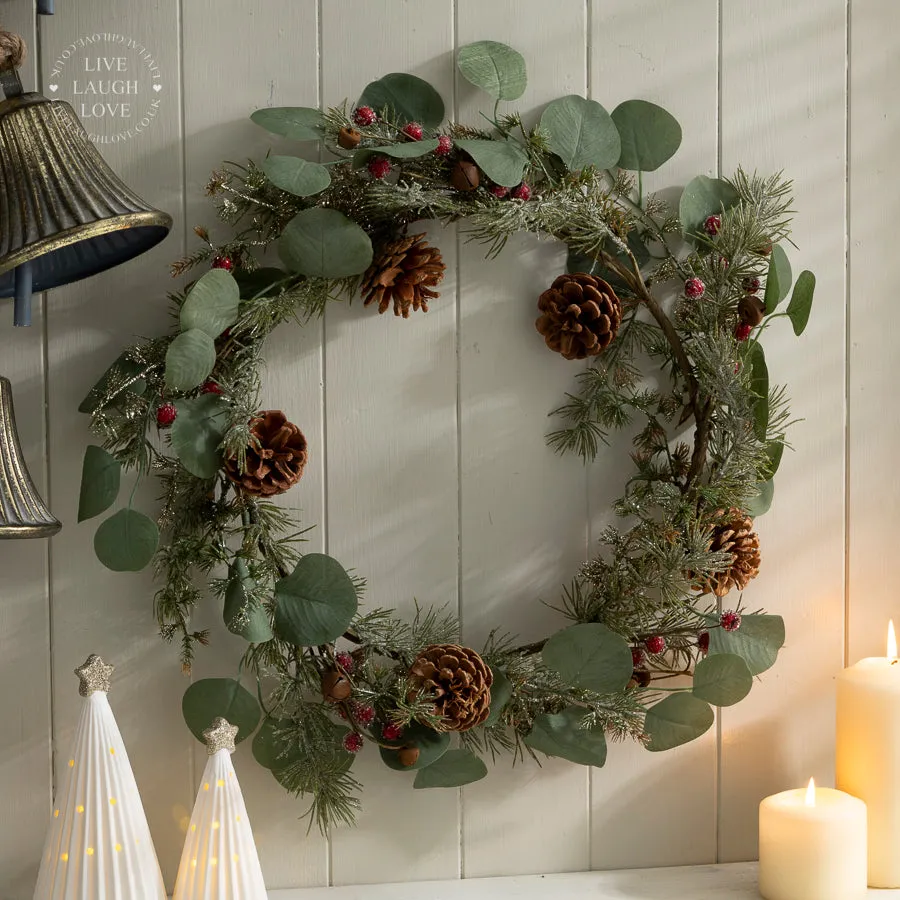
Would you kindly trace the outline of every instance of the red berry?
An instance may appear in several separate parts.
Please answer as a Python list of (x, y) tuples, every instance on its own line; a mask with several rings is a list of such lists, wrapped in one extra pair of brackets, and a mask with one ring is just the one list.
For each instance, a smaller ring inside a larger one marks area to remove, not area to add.
[(354, 702), (352, 706), (352, 710), (353, 716), (358, 723), (364, 726), (369, 726), (374, 721), (375, 715), (375, 709), (370, 705)]
[(747, 277), (743, 279), (742, 285), (744, 290), (749, 293), (754, 293), (758, 291), (760, 287), (760, 282), (759, 278), (753, 277)]
[(419, 141), (422, 139), (424, 132), (422, 126), (415, 122), (410, 122), (402, 129), (403, 133), (415, 141)]
[(223, 269), (229, 273), (234, 268), (234, 261), (228, 256), (216, 256), (213, 261), (212, 268), (216, 268)]
[(721, 616), (720, 622), (721, 626), (725, 631), (734, 632), (740, 628), (742, 621), (742, 617), (737, 611), (727, 610)]
[(506, 197), (509, 193), (509, 188), (499, 185), (493, 185), (489, 190), (492, 195), (498, 198), (502, 199)]
[(523, 182), (512, 190), (511, 195), (513, 198), (525, 201), (529, 200), (532, 192), (530, 186), (525, 182)]
[(718, 215), (711, 215), (706, 218), (703, 226), (706, 233), (710, 236), (715, 236), (719, 231), (721, 227), (721, 217)]
[(357, 125), (364, 126), (372, 125), (377, 120), (377, 116), (372, 108), (368, 106), (363, 106), (358, 108), (357, 108), (353, 114), (353, 120)]
[(646, 639), (644, 643), (647, 650), (650, 654), (657, 655), (663, 653), (666, 648), (666, 641), (664, 637), (660, 635), (655, 635)]
[(201, 388), (201, 394), (213, 394), (220, 395), (224, 392), (219, 384), (212, 380), (207, 380)]
[(374, 157), (368, 164), (368, 170), (373, 177), (377, 179), (384, 179), (391, 171), (392, 167), (390, 161), (385, 157)]
[(386, 723), (382, 729), (382, 738), (388, 741), (395, 741), (401, 739), (403, 732), (403, 728), (397, 724), (391, 723)]
[(710, 636), (708, 631), (704, 631), (699, 634), (698, 639), (698, 646), (700, 650), (704, 655), (708, 653), (710, 642)]
[(736, 339), (740, 342), (746, 341), (749, 337), (752, 331), (752, 327), (749, 324), (741, 323), (736, 327), (735, 334)]
[(335, 661), (337, 664), (345, 673), (350, 674), (355, 670), (355, 663), (351, 654), (345, 651), (340, 651), (335, 656)]
[(171, 426), (177, 418), (177, 410), (174, 404), (167, 402), (158, 407), (156, 415), (157, 423), (160, 428)]
[(705, 291), (705, 283), (700, 279), (695, 277), (687, 280), (684, 287), (685, 294), (692, 299), (697, 299), (703, 295)]
[(438, 139), (438, 145), (433, 154), (440, 156), (446, 156), (451, 152), (453, 145), (452, 139), (448, 136), (442, 134)]
[(345, 736), (342, 743), (345, 750), (351, 753), (358, 753), (362, 748), (364, 744), (364, 740), (361, 735), (355, 732), (348, 732)]
[(645, 659), (644, 650), (641, 648), (632, 648), (631, 650), (633, 667), (636, 668), (642, 665)]

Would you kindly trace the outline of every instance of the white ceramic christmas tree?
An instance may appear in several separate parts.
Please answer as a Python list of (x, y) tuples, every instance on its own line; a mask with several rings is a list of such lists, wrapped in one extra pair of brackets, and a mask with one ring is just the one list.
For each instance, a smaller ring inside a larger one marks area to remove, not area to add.
[(63, 758), (62, 776), (33, 900), (165, 900), (163, 881), (139, 793), (122, 739), (107, 698), (113, 666), (105, 665), (98, 656), (93, 655), (75, 671), (80, 680), (79, 694), (85, 698), (72, 752)]
[(241, 791), (231, 760), (239, 728), (218, 717), (204, 734), (209, 756), (202, 778), (181, 859), (173, 900), (266, 900), (267, 894), (256, 848)]

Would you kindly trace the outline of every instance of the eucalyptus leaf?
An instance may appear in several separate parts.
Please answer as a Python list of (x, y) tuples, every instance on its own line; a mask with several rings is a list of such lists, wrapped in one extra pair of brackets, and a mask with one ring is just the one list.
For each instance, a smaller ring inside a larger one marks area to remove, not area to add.
[(327, 167), (298, 157), (272, 155), (260, 162), (260, 167), (273, 185), (287, 192), (300, 197), (312, 196), (326, 189), (331, 184), (331, 178)]
[(567, 684), (600, 693), (611, 693), (624, 689), (633, 672), (633, 661), (630, 647), (621, 636), (603, 624), (591, 623), (573, 625), (554, 634), (543, 647), (542, 657), (546, 666), (560, 675)]
[(121, 478), (121, 465), (117, 459), (100, 446), (88, 445), (84, 454), (78, 513), (78, 522), (84, 521), (100, 514), (110, 508), (118, 497)]
[(168, 348), (165, 365), (165, 383), (167, 388), (177, 391), (189, 391), (201, 385), (208, 377), (212, 371), (216, 360), (216, 351), (213, 339), (208, 333), (198, 328), (193, 328), (176, 336)]
[(183, 333), (196, 328), (204, 332), (214, 339), (237, 321), (240, 298), (239, 287), (234, 277), (222, 268), (214, 268), (203, 275), (190, 289), (180, 311), (180, 323)]
[(336, 279), (360, 274), (366, 270), (372, 261), (373, 252), (370, 238), (358, 224), (337, 210), (319, 207), (312, 207), (297, 214), (286, 226), (279, 241), (278, 247), (280, 257), (288, 268), (312, 278)]
[(485, 728), (499, 724), (503, 710), (511, 698), (512, 694), (512, 684), (503, 671), (494, 666), (490, 666), (493, 678), (490, 690), (491, 694), (491, 703), (488, 716), (484, 723)]
[(743, 657), (728, 653), (708, 656), (697, 663), (694, 673), (693, 690), (694, 696), (716, 706), (731, 706), (743, 700), (752, 689), (753, 677)]
[(155, 522), (145, 515), (132, 509), (127, 508), (119, 511), (102, 523), (95, 534), (94, 547), (96, 555), (100, 562), (109, 569), (116, 572), (136, 572), (145, 568), (151, 561), (157, 549), (159, 541), (159, 531)]
[[(78, 406), (78, 412), (86, 414), (91, 414), (96, 411), (108, 401), (113, 402), (124, 390), (141, 397), (146, 391), (146, 379), (136, 377), (144, 372), (144, 365), (128, 359), (123, 352), (99, 379)], [(125, 383), (127, 387), (119, 389)]]
[(754, 433), (759, 441), (765, 442), (767, 437), (769, 417), (769, 376), (763, 347), (757, 340), (749, 345), (746, 356), (746, 361), (751, 367), (751, 378), (750, 389), (757, 397), (753, 407)]
[(531, 731), (524, 739), (525, 744), (533, 750), (544, 753), (549, 756), (559, 757), (581, 765), (601, 767), (605, 764), (607, 753), (607, 745), (602, 728), (586, 729), (582, 727), (585, 716), (585, 709), (571, 705), (557, 714), (543, 713), (536, 717)]
[(199, 742), (205, 742), (203, 732), (208, 729), (216, 718), (221, 717), (227, 720), (231, 725), (239, 728), (235, 742), (240, 742), (250, 736), (256, 728), (261, 714), (259, 705), (255, 697), (236, 680), (224, 678), (211, 678), (197, 681), (188, 688), (183, 696), (182, 709), (184, 719), (189, 729)]
[(280, 283), (289, 277), (285, 270), (275, 267), (262, 267), (251, 271), (239, 270), (235, 275), (242, 299), (250, 299), (270, 295), (274, 289), (282, 287)]
[(610, 115), (617, 128), (621, 139), (621, 152), (618, 162), (620, 168), (633, 171), (654, 171), (676, 154), (682, 142), (682, 129), (677, 120), (664, 108), (644, 100), (631, 100), (621, 103)]
[(303, 141), (323, 139), (325, 122), (323, 114), (319, 109), (303, 107), (277, 107), (256, 110), (250, 117), (253, 122), (270, 132), (295, 140)]
[(277, 582), (275, 586), (275, 630), (279, 637), (297, 646), (315, 646), (333, 641), (347, 630), (356, 612), (358, 604), (355, 586), (351, 578), (336, 560), (324, 554), (308, 554), (301, 559), (291, 574)]
[(522, 145), (513, 139), (504, 140), (458, 139), (454, 141), (457, 147), (467, 153), (491, 180), (502, 186), (514, 187), (521, 183), (528, 163), (528, 156)]
[(816, 278), (812, 272), (805, 270), (799, 275), (787, 309), (787, 314), (791, 321), (795, 335), (800, 336), (804, 331), (808, 323), (816, 285)]
[(785, 636), (784, 622), (780, 616), (756, 614), (744, 614), (739, 629), (730, 632), (718, 626), (709, 630), (710, 640), (709, 655), (729, 653), (739, 656), (745, 661), (752, 675), (756, 676), (770, 668), (775, 662), (779, 651), (784, 644)]
[(418, 158), (433, 152), (438, 146), (438, 139), (427, 139), (423, 140), (358, 150), (353, 157), (352, 168), (357, 169), (364, 168), (374, 156), (387, 156), (391, 158), (400, 160)]
[(770, 508), (774, 499), (774, 480), (770, 479), (757, 485), (757, 491), (756, 495), (746, 502), (745, 507), (747, 514), (754, 518), (764, 515)]
[(594, 275), (607, 281), (616, 292), (627, 291), (628, 287), (622, 279), (614, 272), (606, 267), (597, 259), (574, 250), (570, 248), (567, 258), (566, 269), (568, 273), (584, 273)]
[(468, 44), (459, 49), (457, 64), (460, 72), (467, 81), (499, 100), (515, 100), (522, 96), (527, 84), (527, 73), (525, 59), (519, 52), (502, 43), (487, 40)]
[(769, 264), (766, 282), (764, 298), (766, 316), (775, 311), (780, 302), (785, 298), (790, 290), (792, 279), (792, 272), (789, 259), (780, 244), (776, 244), (772, 249)]
[(479, 781), (488, 775), (486, 764), (469, 749), (450, 749), (430, 765), (418, 771), (413, 785), (414, 789), (443, 788), (454, 788)]
[(784, 438), (776, 438), (767, 442), (766, 447), (766, 453), (767, 459), (766, 470), (769, 474), (770, 478), (776, 474), (780, 466), (785, 448)]
[(415, 122), (431, 130), (440, 125), (444, 118), (444, 103), (440, 95), (429, 83), (418, 77), (407, 73), (392, 73), (368, 84), (358, 102), (357, 106), (368, 106), (380, 113), (386, 110), (391, 118), (400, 125)]
[(170, 430), (171, 445), (176, 455), (187, 471), (199, 478), (209, 479), (215, 477), (222, 464), (221, 444), (228, 426), (230, 405), (215, 393), (208, 393), (196, 398), (179, 400), (176, 404), (177, 416)]
[(730, 184), (723, 180), (700, 175), (696, 177), (685, 187), (679, 202), (679, 215), (684, 235), (693, 236), (703, 233), (703, 224), (710, 215), (719, 214), (730, 209), (738, 203), (739, 197), (736, 191)]
[(283, 733), (292, 726), (291, 720), (267, 717), (263, 722), (253, 739), (252, 746), (252, 753), (257, 763), (264, 768), (274, 772), (282, 769), (303, 758), (303, 754), (296, 745), (292, 744), (284, 738)]
[(708, 703), (687, 692), (678, 692), (670, 695), (647, 711), (644, 729), (649, 738), (647, 749), (654, 752), (667, 750), (689, 742), (701, 736), (711, 727), (714, 721), (714, 714)]
[(577, 171), (589, 166), (603, 169), (615, 166), (620, 158), (622, 147), (618, 130), (608, 112), (597, 102), (575, 95), (569, 95), (553, 101), (544, 110), (540, 122), (541, 129), (547, 133), (551, 150), (558, 155), (570, 170)]
[(250, 643), (260, 643), (272, 640), (273, 634), (266, 609), (255, 595), (257, 584), (250, 575), (245, 561), (238, 557), (229, 568), (229, 582), (224, 596), (223, 617), (224, 622), (229, 631), (243, 638)]
[[(405, 729), (402, 738), (393, 742), (384, 742), (386, 746), (380, 746), (380, 753), (382, 760), (389, 768), (399, 771), (409, 771), (423, 769), (431, 765), (441, 758), (449, 750), (451, 741), (449, 733), (443, 732), (437, 732), (422, 725), (414, 722)], [(405, 766), (401, 764), (397, 751), (404, 747), (415, 747), (419, 749), (419, 756), (416, 762), (411, 766)]]

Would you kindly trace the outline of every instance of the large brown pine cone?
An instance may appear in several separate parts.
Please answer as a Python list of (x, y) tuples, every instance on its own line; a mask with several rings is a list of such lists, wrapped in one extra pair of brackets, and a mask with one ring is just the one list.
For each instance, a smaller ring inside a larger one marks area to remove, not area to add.
[(247, 448), (245, 471), (240, 471), (237, 459), (228, 457), (225, 461), (225, 473), (230, 480), (246, 493), (262, 497), (274, 496), (285, 492), (300, 480), (308, 459), (307, 441), (298, 427), (287, 420), (283, 412), (276, 410), (262, 411), (250, 421), (250, 428), (253, 438)]
[(383, 314), (393, 303), (394, 315), (408, 318), (411, 310), (427, 312), (429, 299), (439, 298), (439, 293), (430, 289), (443, 281), (445, 267), (440, 250), (424, 242), (425, 233), (414, 235), (404, 235), (384, 247), (364, 274), (361, 289), (366, 306), (377, 302), (379, 313)]
[(741, 510), (733, 507), (727, 510), (720, 510), (717, 517), (718, 521), (713, 530), (710, 550), (716, 552), (723, 551), (732, 553), (733, 561), (726, 570), (698, 579), (695, 583), (695, 589), (705, 592), (711, 591), (718, 597), (723, 597), (734, 587), (742, 591), (751, 579), (755, 578), (758, 573), (761, 560), (759, 539), (753, 528), (753, 520)]
[(536, 328), (543, 336), (548, 347), (570, 360), (581, 359), (601, 353), (615, 337), (622, 319), (622, 305), (611, 286), (601, 278), (584, 273), (558, 275), (550, 287), (540, 295), (538, 305), (541, 315), (536, 321)]
[(444, 719), (436, 729), (442, 731), (465, 731), (483, 723), (489, 714), (491, 698), (490, 689), (493, 678), (491, 670), (475, 650), (451, 644), (428, 646), (414, 661), (409, 671), (410, 680), (415, 688), (433, 695), (435, 699), (434, 712)]

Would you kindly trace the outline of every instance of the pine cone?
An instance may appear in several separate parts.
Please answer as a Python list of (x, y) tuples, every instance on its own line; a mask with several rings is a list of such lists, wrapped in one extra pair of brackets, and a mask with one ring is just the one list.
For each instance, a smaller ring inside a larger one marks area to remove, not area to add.
[(421, 652), (413, 663), (409, 671), (410, 680), (417, 690), (423, 690), (435, 697), (434, 712), (445, 720), (435, 729), (441, 731), (466, 731), (484, 722), (488, 715), (491, 701), (490, 689), (493, 678), (491, 670), (475, 651), (454, 644), (432, 645)]
[(568, 360), (581, 359), (601, 353), (615, 337), (622, 319), (622, 305), (611, 286), (601, 278), (584, 273), (557, 276), (550, 288), (541, 293), (537, 306), (542, 314), (534, 323), (550, 349), (560, 353)]
[(755, 578), (758, 573), (761, 560), (759, 539), (753, 528), (753, 520), (741, 510), (733, 507), (726, 511), (720, 510), (717, 516), (718, 523), (714, 526), (710, 550), (714, 552), (726, 551), (732, 554), (733, 560), (727, 569), (699, 579), (694, 586), (696, 590), (707, 592), (711, 591), (718, 597), (723, 597), (734, 587), (742, 591), (751, 579)]
[(430, 289), (442, 281), (445, 269), (440, 250), (427, 244), (423, 234), (405, 235), (385, 246), (363, 276), (361, 292), (365, 299), (365, 307), (377, 301), (379, 313), (383, 314), (393, 302), (394, 315), (409, 318), (410, 310), (428, 312), (428, 300), (439, 297), (439, 293)]
[(268, 497), (284, 493), (300, 480), (308, 459), (307, 441), (298, 427), (287, 420), (283, 412), (276, 410), (262, 411), (250, 421), (250, 428), (253, 439), (247, 447), (245, 471), (240, 472), (237, 459), (228, 457), (225, 461), (225, 472), (228, 478), (244, 492), (255, 496)]

